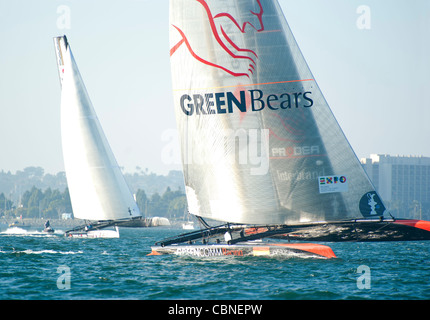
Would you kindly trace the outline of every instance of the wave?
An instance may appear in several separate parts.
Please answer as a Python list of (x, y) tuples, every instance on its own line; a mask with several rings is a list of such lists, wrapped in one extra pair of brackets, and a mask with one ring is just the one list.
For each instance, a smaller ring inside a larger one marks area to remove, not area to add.
[(42, 231), (24, 229), (19, 227), (10, 227), (4, 231), (0, 232), (0, 235), (17, 235), (36, 236), (49, 236), (61, 234), (64, 234), (64, 231), (60, 230), (55, 230), (54, 233), (47, 233)]
[(14, 248), (13, 251), (5, 251), (1, 249), (0, 248), (0, 253), (4, 253), (23, 254), (57, 254), (66, 255), (83, 254), (83, 251), (79, 250), (80, 251), (65, 251), (47, 250), (33, 250), (31, 249), (16, 251)]
[(83, 254), (83, 251), (65, 251), (47, 250), (36, 250), (36, 251), (29, 249), (22, 251), (15, 251), (15, 253), (35, 254), (46, 254), (44, 253), (53, 254), (60, 254), (64, 255), (75, 254)]
[(27, 234), (28, 232), (28, 230), (18, 227), (11, 227), (6, 230), (6, 231), (0, 233), (3, 234)]

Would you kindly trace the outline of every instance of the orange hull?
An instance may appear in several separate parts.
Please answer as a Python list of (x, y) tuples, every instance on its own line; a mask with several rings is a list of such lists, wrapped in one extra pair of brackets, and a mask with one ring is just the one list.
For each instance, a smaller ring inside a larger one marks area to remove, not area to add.
[(148, 256), (172, 254), (190, 256), (208, 257), (223, 256), (263, 256), (292, 257), (297, 256), (332, 259), (337, 257), (329, 246), (310, 243), (293, 243), (281, 244), (271, 243), (269, 244), (248, 244), (226, 245), (173, 245), (162, 247), (152, 247), (152, 252)]

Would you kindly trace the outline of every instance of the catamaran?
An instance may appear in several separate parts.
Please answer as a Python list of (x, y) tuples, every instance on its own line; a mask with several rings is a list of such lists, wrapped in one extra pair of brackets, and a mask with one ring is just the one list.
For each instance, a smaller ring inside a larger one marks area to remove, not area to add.
[[(303, 56), (277, 0), (170, 0), (170, 54), (174, 104), (181, 147), (183, 168), (189, 211), (198, 217), (203, 229), (159, 241), (152, 248), (152, 254), (223, 255), (286, 255), (299, 253), (328, 258), (336, 256), (329, 247), (318, 244), (284, 241), (288, 240), (337, 241), (427, 240), (430, 236), (430, 223), (426, 221), (396, 219), (389, 212), (360, 163), (333, 114)], [(216, 226), (209, 225), (204, 218), (219, 222)], [(276, 236), (285, 242), (273, 240)], [(268, 243), (254, 242), (263, 239)]]
[(65, 236), (76, 237), (91, 237), (95, 238), (104, 237), (115, 238), (119, 237), (118, 226), (123, 225), (131, 226), (149, 223), (143, 218), (105, 136), (90, 99), (79, 71), (66, 36), (54, 37), (54, 42), (61, 87), (61, 125), (63, 156), (72, 206), (75, 218), (86, 220), (89, 222), (65, 232)]

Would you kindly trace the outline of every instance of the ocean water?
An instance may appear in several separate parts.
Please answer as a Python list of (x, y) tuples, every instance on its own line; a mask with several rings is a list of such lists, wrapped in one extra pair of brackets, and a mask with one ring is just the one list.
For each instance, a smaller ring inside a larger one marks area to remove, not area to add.
[(0, 233), (0, 300), (92, 300), (96, 299), (159, 300), (338, 300), (430, 300), (430, 242), (344, 243), (327, 243), (337, 255), (337, 259), (243, 257), (199, 258), (168, 255), (164, 256), (147, 256), (151, 251), (150, 247), (157, 240), (184, 232), (180, 229), (159, 227), (138, 229), (122, 228), (120, 239), (75, 239), (65, 238), (60, 231), (49, 236), (40, 232), (9, 229)]

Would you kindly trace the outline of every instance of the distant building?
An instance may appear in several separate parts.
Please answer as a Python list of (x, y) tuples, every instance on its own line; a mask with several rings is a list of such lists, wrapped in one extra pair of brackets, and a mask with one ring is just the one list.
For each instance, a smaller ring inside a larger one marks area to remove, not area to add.
[(67, 220), (72, 219), (72, 214), (70, 213), (62, 213), (61, 218), (62, 216), (62, 220)]
[(393, 216), (401, 218), (430, 219), (430, 157), (416, 156), (394, 156), (378, 154), (373, 154), (368, 158), (362, 158), (360, 162), (374, 184), (378, 192)]

